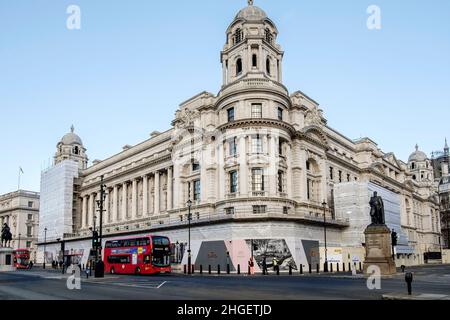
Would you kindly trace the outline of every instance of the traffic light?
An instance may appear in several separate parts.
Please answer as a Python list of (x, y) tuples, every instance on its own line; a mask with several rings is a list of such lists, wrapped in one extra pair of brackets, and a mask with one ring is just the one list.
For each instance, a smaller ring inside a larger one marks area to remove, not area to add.
[(392, 246), (397, 246), (398, 242), (398, 237), (396, 232), (394, 231), (392, 231), (391, 238), (392, 242)]
[(94, 231), (93, 234), (92, 244), (92, 248), (95, 249), (99, 248), (99, 235), (97, 231)]

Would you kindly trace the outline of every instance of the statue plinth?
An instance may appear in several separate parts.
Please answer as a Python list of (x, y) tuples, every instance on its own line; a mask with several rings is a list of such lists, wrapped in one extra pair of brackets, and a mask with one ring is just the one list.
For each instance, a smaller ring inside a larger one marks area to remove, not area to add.
[(16, 270), (16, 268), (14, 262), (14, 250), (11, 248), (4, 247), (0, 247), (0, 272), (12, 272)]
[(391, 247), (391, 232), (389, 228), (385, 225), (369, 225), (365, 231), (365, 237), (366, 241), (365, 245), (366, 249), (366, 254), (364, 266), (364, 273), (368, 274), (367, 270), (371, 265), (375, 265), (379, 267), (382, 275), (391, 275), (396, 273), (396, 267), (392, 256)]

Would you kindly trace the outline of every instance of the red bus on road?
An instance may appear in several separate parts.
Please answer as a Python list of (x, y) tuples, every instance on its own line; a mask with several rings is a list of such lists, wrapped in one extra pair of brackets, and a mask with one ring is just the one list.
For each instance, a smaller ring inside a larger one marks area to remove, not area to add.
[(28, 269), (29, 267), (30, 255), (30, 251), (27, 249), (18, 249), (14, 251), (14, 259), (15, 267), (18, 269)]
[(132, 274), (141, 275), (152, 274), (171, 273), (170, 259), (171, 249), (169, 238), (161, 236), (144, 236), (142, 237), (126, 238), (122, 239), (107, 241), (105, 245), (104, 254), (105, 271), (114, 274)]

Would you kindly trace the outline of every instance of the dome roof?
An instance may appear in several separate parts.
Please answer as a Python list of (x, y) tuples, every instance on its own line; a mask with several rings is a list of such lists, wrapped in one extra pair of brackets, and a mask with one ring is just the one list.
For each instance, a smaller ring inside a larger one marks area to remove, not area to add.
[(261, 21), (267, 18), (268, 18), (267, 14), (261, 9), (258, 7), (251, 4), (249, 4), (249, 6), (241, 10), (240, 10), (235, 19), (243, 19), (249, 21)]
[(75, 131), (74, 126), (71, 127), (71, 132), (70, 132), (63, 136), (63, 137), (60, 142), (65, 145), (69, 145), (76, 144), (82, 145), (83, 144), (81, 138), (73, 132)]
[(416, 151), (411, 154), (408, 161), (410, 162), (415, 161), (419, 162), (424, 161), (425, 161), (428, 159), (427, 155), (423, 152), (419, 150), (419, 146), (417, 144), (416, 147)]

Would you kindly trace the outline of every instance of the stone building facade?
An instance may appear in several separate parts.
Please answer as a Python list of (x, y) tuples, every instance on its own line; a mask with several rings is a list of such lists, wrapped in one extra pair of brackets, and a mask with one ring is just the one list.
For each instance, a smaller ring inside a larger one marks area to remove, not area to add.
[[(362, 261), (364, 257), (364, 244), (360, 242), (346, 243), (344, 233), (353, 225), (352, 217), (335, 206), (335, 187), (342, 184), (371, 183), (398, 196), (398, 218), (408, 238), (406, 242), (413, 248), (402, 257), (409, 264), (422, 264), (424, 251), (438, 249), (439, 221), (433, 219), (437, 211), (437, 202), (429, 184), (413, 180), (414, 172), (410, 164), (398, 160), (393, 153), (384, 153), (369, 137), (353, 141), (329, 126), (318, 103), (299, 90), (291, 93), (283, 84), (283, 50), (277, 41), (278, 29), (263, 10), (251, 4), (239, 12), (226, 31), (226, 41), (221, 56), (224, 83), (217, 94), (202, 92), (181, 104), (170, 129), (162, 133), (154, 132), (149, 139), (135, 146), (125, 146), (122, 152), (102, 161), (94, 161), (92, 166), (86, 168), (87, 158), (81, 139), (71, 131), (71, 139), (62, 138), (54, 161), (76, 161), (80, 166), (74, 198), (72, 235), (66, 235), (66, 248), (89, 250), (92, 226), (99, 220), (97, 203), (102, 175), (107, 188), (103, 230), (106, 237), (118, 237), (131, 234), (160, 233), (169, 236), (174, 243), (187, 243), (188, 200), (192, 200), (192, 241), (194, 261), (214, 242), (222, 242), (236, 264), (246, 265), (251, 254), (250, 241), (259, 241), (257, 262), (270, 255), (279, 255), (286, 264), (296, 265), (324, 261), (324, 213), (326, 219), (329, 256), (339, 262)], [(368, 204), (370, 193), (365, 194)]]
[(0, 196), (0, 222), (2, 227), (6, 222), (10, 228), (13, 238), (11, 242), (11, 247), (14, 249), (29, 249), (31, 261), (36, 261), (37, 240), (39, 211), (40, 200), (39, 193), (28, 191), (20, 190), (15, 192), (10, 193)]

